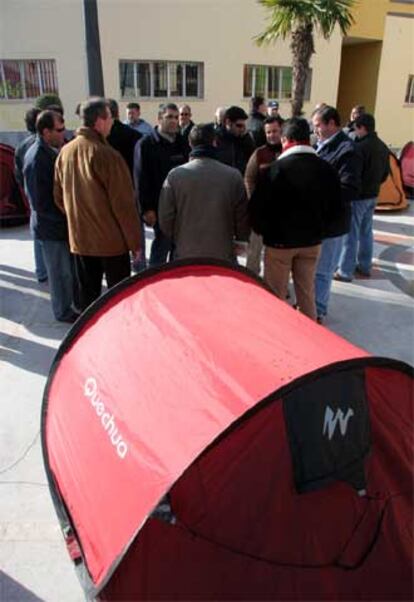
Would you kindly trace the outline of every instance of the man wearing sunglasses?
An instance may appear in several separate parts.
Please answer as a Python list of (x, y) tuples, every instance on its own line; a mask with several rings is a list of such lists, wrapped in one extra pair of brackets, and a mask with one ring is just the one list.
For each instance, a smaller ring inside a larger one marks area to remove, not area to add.
[(248, 117), (242, 108), (235, 106), (231, 106), (226, 111), (224, 119), (224, 125), (217, 129), (217, 159), (223, 163), (235, 168), (239, 170), (242, 175), (244, 175), (247, 163), (255, 148), (255, 145), (251, 136), (247, 133), (246, 124)]
[(50, 110), (44, 110), (38, 116), (36, 122), (37, 137), (34, 143), (27, 152), (24, 159), (23, 171), (26, 194), (29, 200), (32, 212), (31, 217), (31, 226), (35, 237), (39, 242), (46, 267), (49, 284), (53, 312), (57, 321), (72, 323), (77, 319), (77, 313), (72, 309), (73, 293), (72, 264), (69, 250), (67, 220), (55, 204), (53, 193), (54, 168), (57, 155), (64, 142), (65, 128), (63, 117), (57, 112)]
[(189, 105), (183, 105), (179, 107), (179, 123), (181, 135), (184, 137), (185, 141), (188, 141), (188, 137), (193, 126), (194, 126), (194, 122), (192, 120), (192, 114), (191, 109)]

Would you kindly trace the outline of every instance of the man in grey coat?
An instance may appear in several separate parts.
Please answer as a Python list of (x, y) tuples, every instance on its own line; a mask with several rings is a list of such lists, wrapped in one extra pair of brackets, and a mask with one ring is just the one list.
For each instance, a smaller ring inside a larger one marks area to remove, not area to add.
[(172, 170), (167, 176), (161, 192), (159, 204), (159, 222), (161, 230), (174, 243), (174, 259), (205, 257), (216, 258), (235, 262), (234, 241), (247, 241), (250, 231), (247, 209), (247, 198), (241, 174), (235, 169), (216, 161), (215, 132), (213, 124), (200, 124), (193, 127), (189, 136), (191, 150), (189, 162)]

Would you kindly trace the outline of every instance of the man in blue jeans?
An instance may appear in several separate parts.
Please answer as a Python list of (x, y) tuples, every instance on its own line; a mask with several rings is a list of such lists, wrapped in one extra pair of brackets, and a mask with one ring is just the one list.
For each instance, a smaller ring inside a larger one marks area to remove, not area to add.
[(40, 113), (36, 122), (37, 137), (35, 141), (26, 153), (24, 160), (23, 173), (26, 193), (29, 200), (32, 212), (31, 218), (35, 239), (39, 242), (46, 267), (49, 284), (53, 312), (56, 320), (68, 323), (73, 323), (79, 315), (72, 309), (73, 293), (72, 260), (69, 252), (67, 222), (65, 217), (54, 203), (53, 190), (54, 167), (59, 147), (63, 146), (65, 129), (63, 118), (59, 113), (49, 110)]
[(360, 176), (361, 162), (357, 154), (355, 145), (342, 130), (340, 117), (336, 108), (325, 105), (315, 111), (312, 117), (314, 131), (318, 138), (317, 153), (320, 157), (330, 163), (336, 170), (340, 179), (342, 202), (342, 209), (334, 223), (330, 224), (329, 230), (326, 231), (316, 271), (315, 282), (315, 292), (317, 315), (317, 321), (321, 324), (328, 311), (328, 306), (333, 276), (338, 265), (345, 235), (349, 232), (350, 227), (351, 205), (352, 200), (358, 198), (360, 183)]
[(355, 121), (356, 141), (357, 150), (362, 162), (361, 191), (358, 200), (353, 200), (351, 204), (351, 228), (345, 238), (339, 262), (339, 267), (333, 278), (343, 282), (351, 282), (356, 272), (365, 277), (370, 277), (372, 264), (373, 250), (373, 217), (377, 198), (381, 184), (389, 175), (389, 151), (384, 142), (380, 140), (375, 131), (375, 118), (371, 115), (366, 113), (359, 116)]
[[(24, 158), (27, 151), (36, 140), (36, 119), (42, 110), (35, 108), (30, 108), (25, 115), (25, 121), (27, 129), (29, 133), (27, 137), (19, 143), (15, 150), (15, 175), (18, 182), (24, 189), (24, 181), (23, 172)], [(47, 281), (47, 272), (43, 257), (40, 241), (34, 237), (34, 251), (35, 271), (38, 282), (42, 283)], [(32, 225), (30, 230), (33, 230)]]

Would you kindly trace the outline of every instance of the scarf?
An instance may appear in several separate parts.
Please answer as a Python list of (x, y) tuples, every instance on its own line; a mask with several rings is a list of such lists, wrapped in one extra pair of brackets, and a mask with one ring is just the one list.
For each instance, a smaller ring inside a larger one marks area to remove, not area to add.
[(286, 141), (284, 145), (282, 146), (283, 150), (282, 152), (284, 152), (290, 148), (294, 147), (295, 146), (311, 146), (309, 140), (305, 140), (299, 141), (291, 140), (293, 141)]
[(202, 158), (206, 158), (217, 159), (217, 148), (212, 145), (200, 145), (192, 149), (190, 153), (190, 159)]

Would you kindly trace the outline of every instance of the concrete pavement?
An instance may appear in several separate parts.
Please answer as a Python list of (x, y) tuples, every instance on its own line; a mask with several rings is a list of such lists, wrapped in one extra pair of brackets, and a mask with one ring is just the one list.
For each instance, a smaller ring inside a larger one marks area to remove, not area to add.
[[(41, 401), (48, 372), (56, 350), (68, 329), (66, 325), (55, 322), (52, 317), (47, 286), (39, 285), (33, 275), (32, 246), (27, 226), (2, 230), (0, 245), (0, 515), (0, 602), (82, 602), (84, 597), (65, 549), (51, 501), (43, 468), (39, 432)], [(326, 322), (327, 327), (376, 355), (391, 357), (414, 363), (414, 315), (413, 310), (414, 244), (414, 206), (407, 211), (397, 214), (378, 214), (375, 220), (375, 269), (371, 280), (356, 280), (351, 283), (334, 283), (330, 312)]]

